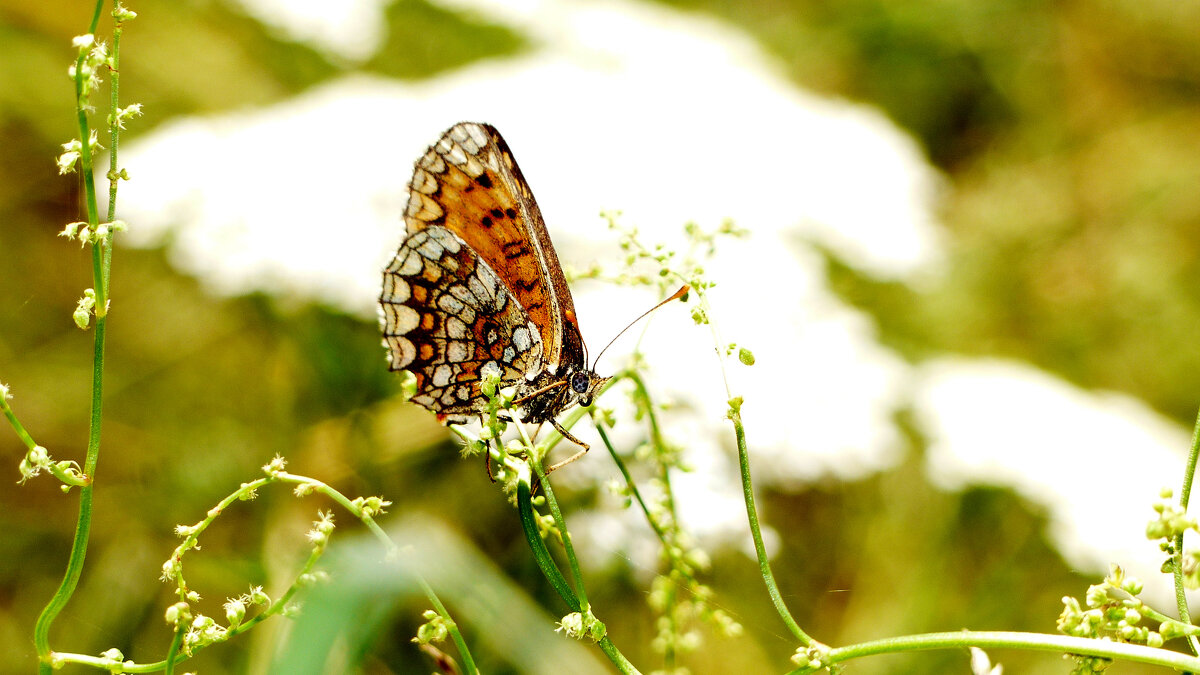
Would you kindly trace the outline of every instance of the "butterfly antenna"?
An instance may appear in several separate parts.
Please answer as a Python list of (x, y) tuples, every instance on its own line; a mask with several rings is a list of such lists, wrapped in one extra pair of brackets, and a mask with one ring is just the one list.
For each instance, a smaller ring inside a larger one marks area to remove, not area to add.
[(592, 369), (594, 370), (596, 364), (607, 349), (622, 335), (634, 325), (647, 316), (658, 309), (667, 304), (686, 295), (690, 289), (689, 285), (684, 285), (669, 297), (660, 302), (633, 320), (615, 336), (610, 341), (601, 351), (592, 363)]

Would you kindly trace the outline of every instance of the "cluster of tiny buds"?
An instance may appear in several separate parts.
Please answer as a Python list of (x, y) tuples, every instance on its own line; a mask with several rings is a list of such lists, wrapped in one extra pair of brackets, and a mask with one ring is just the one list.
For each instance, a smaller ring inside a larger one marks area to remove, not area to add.
[(569, 637), (577, 640), (588, 639), (597, 642), (606, 635), (606, 627), (593, 615), (589, 609), (586, 613), (574, 612), (564, 616), (558, 624), (555, 632), (562, 632)]
[(449, 634), (449, 627), (445, 618), (434, 610), (426, 610), (422, 615), (425, 621), (422, 625), (418, 627), (417, 636), (412, 639), (413, 642), (423, 645), (444, 641)]
[(99, 654), (110, 672), (125, 672), (126, 669), (135, 665), (133, 661), (126, 661), (122, 651), (116, 648), (111, 648)]
[(328, 542), (330, 536), (335, 528), (332, 512), (326, 511), (318, 511), (319, 519), (313, 523), (313, 528), (309, 530), (306, 536), (309, 542), (313, 544), (315, 549), (319, 550), (323, 549)]
[(814, 641), (810, 646), (797, 648), (790, 660), (805, 672), (814, 672), (825, 668), (829, 668), (829, 648), (825, 645)]
[(268, 464), (264, 465), (261, 469), (266, 475), (273, 478), (286, 470), (287, 462), (282, 456), (276, 455)]
[(368, 517), (373, 518), (386, 513), (386, 509), (393, 503), (378, 496), (371, 497), (360, 497), (353, 500), (352, 503), (356, 511), (360, 517)]
[(1144, 588), (1138, 579), (1126, 576), (1124, 571), (1119, 565), (1112, 565), (1109, 574), (1102, 583), (1090, 586), (1085, 597), (1086, 610), (1075, 598), (1068, 596), (1063, 598), (1064, 608), (1057, 621), (1058, 630), (1067, 635), (1078, 637), (1099, 638), (1104, 637), (1115, 638), (1121, 641), (1160, 647), (1164, 641), (1183, 634), (1178, 622), (1164, 621), (1154, 630), (1140, 625), (1144, 618), (1144, 604), (1136, 597)]
[(743, 365), (750, 366), (754, 365), (755, 361), (755, 358), (753, 354), (749, 349), (740, 346), (735, 343), (730, 343), (726, 349), (726, 355), (730, 355), (737, 351), (738, 359)]
[(1151, 540), (1160, 539), (1166, 540), (1161, 546), (1165, 550), (1173, 549), (1173, 539), (1189, 530), (1199, 531), (1196, 519), (1188, 515), (1184, 509), (1172, 501), (1173, 492), (1169, 488), (1165, 488), (1160, 491), (1160, 500), (1152, 506), (1157, 516), (1147, 524), (1146, 537)]

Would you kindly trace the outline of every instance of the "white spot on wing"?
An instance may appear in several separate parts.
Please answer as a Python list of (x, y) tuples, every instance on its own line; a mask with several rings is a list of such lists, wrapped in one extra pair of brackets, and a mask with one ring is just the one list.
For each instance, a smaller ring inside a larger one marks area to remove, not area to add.
[(389, 303), (402, 303), (408, 300), (411, 296), (411, 288), (408, 282), (394, 274), (389, 274), (385, 276), (382, 301)]
[(484, 283), (476, 276), (471, 276), (467, 282), (469, 289), (474, 296), (477, 304), (482, 305), (488, 302), (491, 297), (487, 290)]
[(461, 147), (454, 145), (445, 153), (445, 157), (450, 163), (460, 167), (467, 161), (467, 157)]
[(384, 345), (388, 347), (388, 359), (393, 369), (403, 368), (408, 365), (414, 360), (416, 352), (414, 344), (406, 338), (398, 336), (393, 336), (384, 338)]
[(449, 292), (456, 298), (469, 307), (478, 303), (477, 299), (473, 293), (465, 286), (461, 284), (456, 284), (449, 289)]
[(514, 345), (519, 352), (524, 352), (528, 351), (531, 345), (530, 334), (529, 330), (525, 327), (521, 327), (514, 330), (512, 340)]
[(470, 359), (470, 351), (467, 343), (459, 341), (450, 342), (447, 348), (447, 360), (452, 363), (461, 363)]
[(406, 305), (388, 303), (383, 306), (386, 328), (388, 333), (401, 334), (406, 334), (418, 325), (420, 316), (416, 310)]
[(459, 238), (447, 229), (440, 227), (429, 227), (426, 231), (431, 239), (435, 240), (450, 253), (457, 253), (461, 247), (461, 243)]
[(430, 239), (423, 243), (418, 250), (421, 255), (427, 259), (436, 261), (441, 258), (443, 251), (442, 246), (436, 241)]
[(483, 127), (477, 124), (471, 123), (460, 125), (466, 132), (479, 148), (487, 146), (489, 138)]
[(451, 314), (460, 315), (465, 308), (462, 302), (450, 295), (444, 294), (437, 299), (437, 306), (445, 312)]
[(431, 379), (434, 386), (443, 387), (449, 383), (452, 373), (452, 369), (449, 365), (443, 364), (437, 367), (434, 372)]

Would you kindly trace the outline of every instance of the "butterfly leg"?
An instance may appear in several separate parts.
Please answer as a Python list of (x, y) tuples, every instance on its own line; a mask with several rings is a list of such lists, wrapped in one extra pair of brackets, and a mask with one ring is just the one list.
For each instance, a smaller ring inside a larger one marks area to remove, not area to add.
[[(485, 466), (487, 474), (493, 484), (497, 482), (492, 470), (491, 461), (491, 455), (490, 451), (492, 447), (492, 443), (495, 442), (497, 449), (503, 452), (501, 441), (499, 437), (488, 439), (485, 451)], [(500, 414), (497, 418), (506, 423), (512, 423), (513, 421), (510, 417)]]
[(485, 451), (485, 469), (488, 476), (490, 480), (493, 484), (496, 483), (496, 478), (492, 471), (491, 463), (490, 458), (491, 458), (490, 449), (490, 441), (489, 444), (489, 449)]
[(574, 436), (558, 423), (556, 419), (551, 419), (550, 421), (556, 431), (562, 435), (564, 439), (568, 440), (580, 447), (582, 449), (573, 455), (561, 461), (550, 466), (545, 473), (547, 475), (560, 468), (578, 459), (587, 453), (591, 449), (589, 445)]

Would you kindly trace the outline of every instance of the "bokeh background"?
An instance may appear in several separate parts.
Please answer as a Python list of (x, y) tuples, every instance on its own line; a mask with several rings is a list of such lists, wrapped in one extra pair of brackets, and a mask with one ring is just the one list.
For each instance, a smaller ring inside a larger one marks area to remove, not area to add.
[[(564, 264), (618, 268), (621, 258), (597, 211), (616, 208), (650, 240), (678, 246), (684, 221), (710, 228), (731, 217), (752, 236), (717, 247), (715, 313), (725, 337), (755, 350), (758, 365), (732, 369), (734, 392), (745, 397), (749, 440), (780, 586), (801, 626), (828, 644), (955, 628), (1053, 631), (1063, 595), (1079, 596), (1116, 561), (1136, 570), (1161, 609), (1171, 605), (1155, 546), (1141, 535), (1160, 486), (1177, 486), (1200, 382), (1200, 48), (1200, 5), (1172, 0), (740, 2), (487, 2), (469, 0), (323, 3), (232, 1), (138, 2), (122, 46), (122, 100), (146, 106), (126, 134), (121, 155), (134, 180), (122, 186), (118, 212), (132, 230), (115, 255), (104, 434), (92, 545), (80, 590), (54, 628), (55, 647), (92, 654), (115, 645), (137, 661), (158, 660), (171, 638), (161, 618), (172, 597), (156, 577), (175, 544), (173, 525), (192, 522), (275, 455), (350, 494), (382, 494), (393, 501), (390, 526), (423, 519), (412, 546), (455, 551), (455, 563), (499, 594), (527, 642), (495, 647), (496, 625), (463, 622), (485, 672), (607, 672), (593, 650), (537, 666), (563, 642), (550, 618), (565, 613), (532, 563), (512, 508), (426, 411), (399, 400), (399, 380), (385, 369), (373, 314), (380, 267), (397, 244), (411, 160), (457, 120), (489, 120), (504, 132), (540, 200)], [(90, 253), (54, 235), (81, 214), (78, 177), (58, 177), (53, 158), (74, 132), (69, 39), (86, 29), (91, 3), (0, 1), (0, 375), (25, 426), (55, 457), (82, 459), (87, 429), (91, 340), (69, 317), (90, 276)], [(784, 672), (794, 645), (774, 615), (748, 548), (710, 338), (669, 307), (651, 322), (642, 342), (657, 396), (676, 403), (668, 427), (695, 470), (678, 476), (686, 522), (710, 553), (716, 602), (747, 628), (739, 639), (710, 636), (683, 662), (693, 673)], [(621, 514), (603, 486), (617, 471), (601, 452), (563, 471), (561, 491), (588, 561), (589, 594), (618, 646), (646, 673), (659, 667), (646, 591), (657, 566), (644, 524)], [(0, 432), (0, 453), (10, 468), (0, 499), (0, 672), (30, 671), (33, 621), (61, 577), (78, 503), (45, 478), (17, 486), (21, 443)], [(304, 531), (323, 503), (275, 490), (222, 516), (188, 569), (212, 611), (253, 583), (277, 590), (301, 564)], [(364, 622), (367, 647), (338, 661), (347, 672), (426, 673), (432, 668), (409, 643), (425, 601), (400, 595), (383, 597)], [(575, 286), (582, 324), (593, 353), (653, 296), (587, 281)], [(270, 672), (277, 651), (290, 649), (285, 625), (205, 652), (187, 668), (201, 672)], [(862, 660), (855, 672), (967, 672), (965, 653), (936, 652)], [(1058, 656), (996, 651), (1007, 672), (1065, 672)], [(644, 432), (629, 418), (618, 429), (622, 449), (632, 451)], [(617, 342), (612, 370), (634, 346)]]

